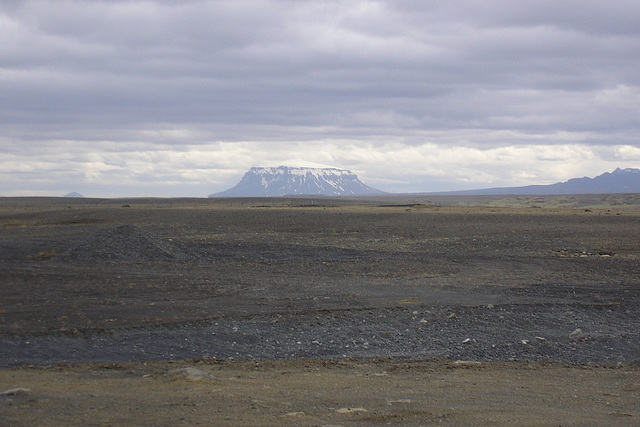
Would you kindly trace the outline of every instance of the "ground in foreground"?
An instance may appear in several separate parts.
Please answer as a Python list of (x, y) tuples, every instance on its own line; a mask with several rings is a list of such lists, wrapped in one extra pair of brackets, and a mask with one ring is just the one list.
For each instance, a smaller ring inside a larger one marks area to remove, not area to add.
[(19, 368), (0, 371), (0, 384), (15, 391), (0, 397), (0, 425), (333, 425), (370, 425), (383, 424), (424, 425), (444, 422), (458, 425), (633, 425), (640, 419), (640, 369), (629, 365), (612, 368), (580, 367), (575, 365), (516, 363), (481, 364), (469, 362), (429, 361), (397, 361), (387, 359), (363, 361), (322, 361), (312, 360), (175, 362), (111, 365), (88, 365), (45, 368)]

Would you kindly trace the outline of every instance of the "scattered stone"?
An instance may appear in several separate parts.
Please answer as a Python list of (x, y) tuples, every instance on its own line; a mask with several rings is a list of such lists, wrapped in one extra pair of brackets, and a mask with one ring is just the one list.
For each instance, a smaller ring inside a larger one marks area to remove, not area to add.
[(544, 342), (542, 341), (546, 341), (546, 338), (539, 336), (534, 337), (539, 341)]
[(364, 408), (360, 407), (352, 408), (344, 407), (346, 408), (341, 408), (336, 410), (336, 413), (341, 414), (350, 414), (363, 413), (370, 412)]
[(0, 392), (0, 396), (11, 396), (22, 395), (26, 395), (30, 393), (30, 389), (24, 388), (12, 388), (14, 389), (10, 389), (3, 391)]
[(578, 328), (569, 334), (569, 339), (573, 341), (576, 341), (584, 339), (586, 336), (580, 328)]
[(420, 324), (424, 324), (428, 323), (428, 320), (424, 318), (419, 321)]
[(252, 406), (254, 407), (269, 408), (265, 401), (258, 399), (251, 399)]
[(488, 304), (486, 307), (489, 309), (493, 309), (495, 308), (494, 304)]
[(521, 339), (521, 344), (525, 345), (529, 344), (529, 340), (523, 339), (522, 341)]
[(179, 368), (166, 372), (170, 376), (181, 377), (190, 381), (202, 381), (211, 380), (210, 375), (203, 371), (196, 368), (190, 367), (184, 368)]
[(472, 342), (472, 339), (471, 338), (467, 338), (463, 340), (462, 343), (463, 344), (467, 344)]
[(305, 412), (299, 411), (295, 412), (290, 412), (283, 415), (281, 416), (286, 417), (301, 417), (306, 415)]
[(453, 320), (451, 319), (456, 319), (457, 315), (454, 313), (453, 313), (449, 315), (448, 318), (448, 319)]

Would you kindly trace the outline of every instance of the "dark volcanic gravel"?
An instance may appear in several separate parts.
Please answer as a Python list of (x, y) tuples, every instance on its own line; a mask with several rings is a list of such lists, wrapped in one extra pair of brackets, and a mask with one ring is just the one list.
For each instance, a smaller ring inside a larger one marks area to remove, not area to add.
[[(601, 365), (614, 365), (618, 363), (640, 363), (639, 313), (608, 306), (557, 306), (550, 304), (541, 306), (424, 307), (323, 311), (278, 315), (223, 318), (213, 321), (168, 327), (122, 330), (111, 333), (74, 337), (36, 337), (0, 341), (0, 367), (65, 363), (95, 363), (213, 358), (267, 359), (272, 358), (368, 358), (389, 357), (415, 359), (444, 358), (454, 360), (493, 361), (541, 361)], [(578, 327), (584, 332), (585, 338), (574, 340), (568, 337)]]
[[(393, 358), (487, 361), (542, 361), (602, 365), (640, 362), (640, 215), (612, 215), (611, 210), (567, 212), (470, 209), (434, 210), (428, 207), (353, 207), (255, 209), (221, 204), (144, 205), (126, 208), (87, 201), (76, 206), (49, 205), (46, 199), (38, 209), (8, 204), (0, 217), (3, 233), (0, 243), (0, 367), (65, 363), (114, 363), (135, 361), (216, 358), (266, 359), (275, 358)], [(579, 327), (584, 337), (572, 340), (569, 335)]]

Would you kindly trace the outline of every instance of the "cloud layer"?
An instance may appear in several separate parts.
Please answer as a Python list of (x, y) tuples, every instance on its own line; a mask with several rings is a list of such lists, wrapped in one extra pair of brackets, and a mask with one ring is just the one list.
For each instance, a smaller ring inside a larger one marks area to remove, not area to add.
[(389, 191), (428, 191), (548, 183), (585, 175), (593, 176), (616, 167), (640, 167), (640, 3), (633, 1), (541, 1), (528, 3), (493, 1), (311, 1), (273, 0), (237, 1), (60, 1), (10, 1), (0, 4), (0, 86), (3, 101), (0, 105), (0, 195), (59, 194), (74, 191), (96, 196), (201, 196), (233, 186), (248, 167), (274, 165), (343, 167), (355, 171), (370, 185)]

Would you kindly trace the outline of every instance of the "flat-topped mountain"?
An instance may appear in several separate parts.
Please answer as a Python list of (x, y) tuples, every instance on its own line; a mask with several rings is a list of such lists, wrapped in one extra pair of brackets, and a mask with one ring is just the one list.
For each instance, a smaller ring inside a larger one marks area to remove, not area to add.
[(384, 192), (365, 185), (355, 174), (349, 171), (335, 168), (309, 168), (281, 166), (277, 167), (252, 167), (237, 185), (225, 191), (208, 196), (211, 197), (275, 197), (301, 195), (341, 196), (358, 196), (384, 194)]

